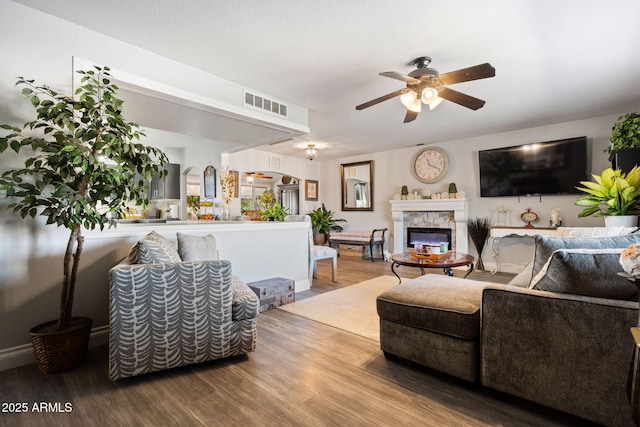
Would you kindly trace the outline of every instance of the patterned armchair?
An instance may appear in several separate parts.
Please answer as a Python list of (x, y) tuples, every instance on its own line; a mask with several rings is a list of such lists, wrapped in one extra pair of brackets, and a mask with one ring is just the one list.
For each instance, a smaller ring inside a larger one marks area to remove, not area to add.
[[(232, 275), (230, 261), (210, 260), (180, 261), (171, 253), (169, 262), (139, 263), (145, 258), (144, 247), (139, 247), (139, 254), (134, 254), (110, 270), (110, 314), (109, 375), (111, 380), (247, 353), (255, 350), (257, 334), (256, 324), (259, 302), (254, 292), (239, 279)], [(166, 252), (159, 256), (160, 260), (172, 250), (164, 248), (158, 253)]]

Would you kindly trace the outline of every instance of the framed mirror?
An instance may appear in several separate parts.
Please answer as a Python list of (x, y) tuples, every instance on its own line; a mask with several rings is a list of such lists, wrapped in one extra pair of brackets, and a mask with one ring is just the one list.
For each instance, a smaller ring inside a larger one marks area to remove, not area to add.
[(204, 173), (204, 198), (215, 198), (216, 196), (217, 179), (216, 172), (215, 168), (210, 165), (205, 168)]
[(351, 163), (341, 164), (342, 211), (373, 211), (373, 160)]

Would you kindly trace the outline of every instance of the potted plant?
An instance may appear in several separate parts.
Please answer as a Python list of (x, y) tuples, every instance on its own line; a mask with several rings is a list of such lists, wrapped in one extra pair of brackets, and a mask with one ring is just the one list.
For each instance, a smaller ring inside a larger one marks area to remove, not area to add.
[(266, 208), (260, 212), (261, 219), (265, 220), (274, 221), (284, 221), (284, 218), (288, 215), (287, 211), (280, 203), (276, 202), (268, 208)]
[(636, 165), (640, 164), (640, 113), (635, 112), (623, 115), (618, 117), (613, 127), (610, 137), (610, 146), (608, 147), (609, 159), (612, 163), (613, 169), (620, 169), (624, 172), (628, 172)]
[(616, 225), (621, 226), (637, 226), (640, 209), (640, 169), (635, 165), (627, 174), (618, 169), (608, 168), (599, 175), (592, 174), (595, 181), (581, 181), (580, 184), (584, 186), (575, 188), (588, 194), (578, 198), (576, 204), (585, 208), (579, 213), (579, 217), (593, 216), (605, 216), (605, 225), (610, 226)]
[(323, 202), (321, 207), (309, 212), (309, 217), (310, 215), (314, 237), (314, 243), (318, 245), (326, 244), (330, 231), (342, 231), (343, 227), (337, 224), (337, 222), (347, 222), (343, 219), (334, 219), (333, 216), (334, 215), (333, 211), (327, 210)]
[(19, 77), (16, 85), (23, 86), (22, 93), (36, 110), (36, 119), (27, 123), (21, 128), (8, 125), (0, 126), (9, 133), (0, 138), (0, 154), (10, 149), (17, 153), (24, 149), (30, 157), (26, 159), (23, 168), (5, 171), (0, 177), (0, 187), (12, 201), (8, 207), (23, 217), (45, 216), (46, 223), (67, 228), (70, 233), (63, 261), (63, 277), (58, 319), (35, 327), (30, 331), (38, 368), (43, 373), (58, 372), (72, 368), (85, 360), (92, 319), (71, 317), (77, 276), (84, 240), (82, 230), (116, 226), (115, 219), (123, 218), (129, 202), (144, 206), (148, 203), (146, 183), (157, 173), (166, 176), (162, 171), (168, 159), (160, 150), (136, 142), (143, 134), (135, 123), (126, 122), (121, 112), (122, 102), (116, 96), (117, 86), (112, 83), (108, 67), (95, 67), (95, 70), (80, 71), (82, 84), (72, 97), (60, 94), (44, 85), (38, 86), (32, 81)]
[(478, 253), (478, 261), (475, 268), (479, 270), (484, 270), (484, 266), (482, 258), (482, 253), (489, 235), (490, 225), (490, 218), (478, 217), (472, 219), (467, 222), (468, 231), (474, 245)]

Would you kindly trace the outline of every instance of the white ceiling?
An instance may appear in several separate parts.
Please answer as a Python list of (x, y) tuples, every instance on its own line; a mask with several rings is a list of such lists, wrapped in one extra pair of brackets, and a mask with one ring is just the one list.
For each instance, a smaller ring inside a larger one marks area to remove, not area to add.
[[(303, 156), (300, 148), (310, 141), (322, 149), (319, 159), (342, 157), (415, 145), (434, 143), (636, 110), (640, 107), (640, 76), (638, 58), (640, 51), (640, 0), (611, 0), (607, 2), (590, 0), (303, 0), (93, 0), (15, 0), (21, 3), (235, 82), (308, 108), (311, 134), (300, 139), (264, 148), (273, 152)], [(404, 108), (396, 98), (358, 112), (355, 106), (403, 87), (405, 83), (377, 75), (384, 71), (411, 72), (410, 59), (425, 55), (433, 57), (431, 66), (443, 73), (489, 61), (496, 69), (496, 77), (451, 86), (455, 89), (485, 100), (485, 107), (475, 112), (446, 101), (433, 111), (424, 110), (413, 123), (403, 124)]]

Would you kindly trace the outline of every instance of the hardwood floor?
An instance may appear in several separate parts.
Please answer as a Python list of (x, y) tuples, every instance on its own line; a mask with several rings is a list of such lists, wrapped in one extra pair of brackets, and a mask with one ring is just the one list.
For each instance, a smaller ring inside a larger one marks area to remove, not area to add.
[[(252, 354), (111, 382), (107, 376), (107, 346), (91, 348), (89, 360), (79, 368), (62, 374), (40, 375), (32, 364), (0, 373), (0, 425), (5, 426), (147, 426), (493, 426), (544, 426), (589, 425), (584, 421), (555, 411), (454, 379), (409, 362), (385, 360), (376, 342), (279, 310), (271, 310), (259, 316), (257, 350)], [(339, 260), (338, 284), (331, 283), (330, 260), (321, 260), (318, 266), (318, 279), (314, 281), (312, 290), (299, 294), (297, 298), (305, 298), (385, 274), (391, 274), (390, 264), (343, 256)], [(7, 413), (10, 403), (27, 403), (28, 413)], [(399, 267), (400, 275), (408, 278), (417, 276), (418, 269)], [(53, 412), (35, 412), (32, 406), (46, 403)]]

